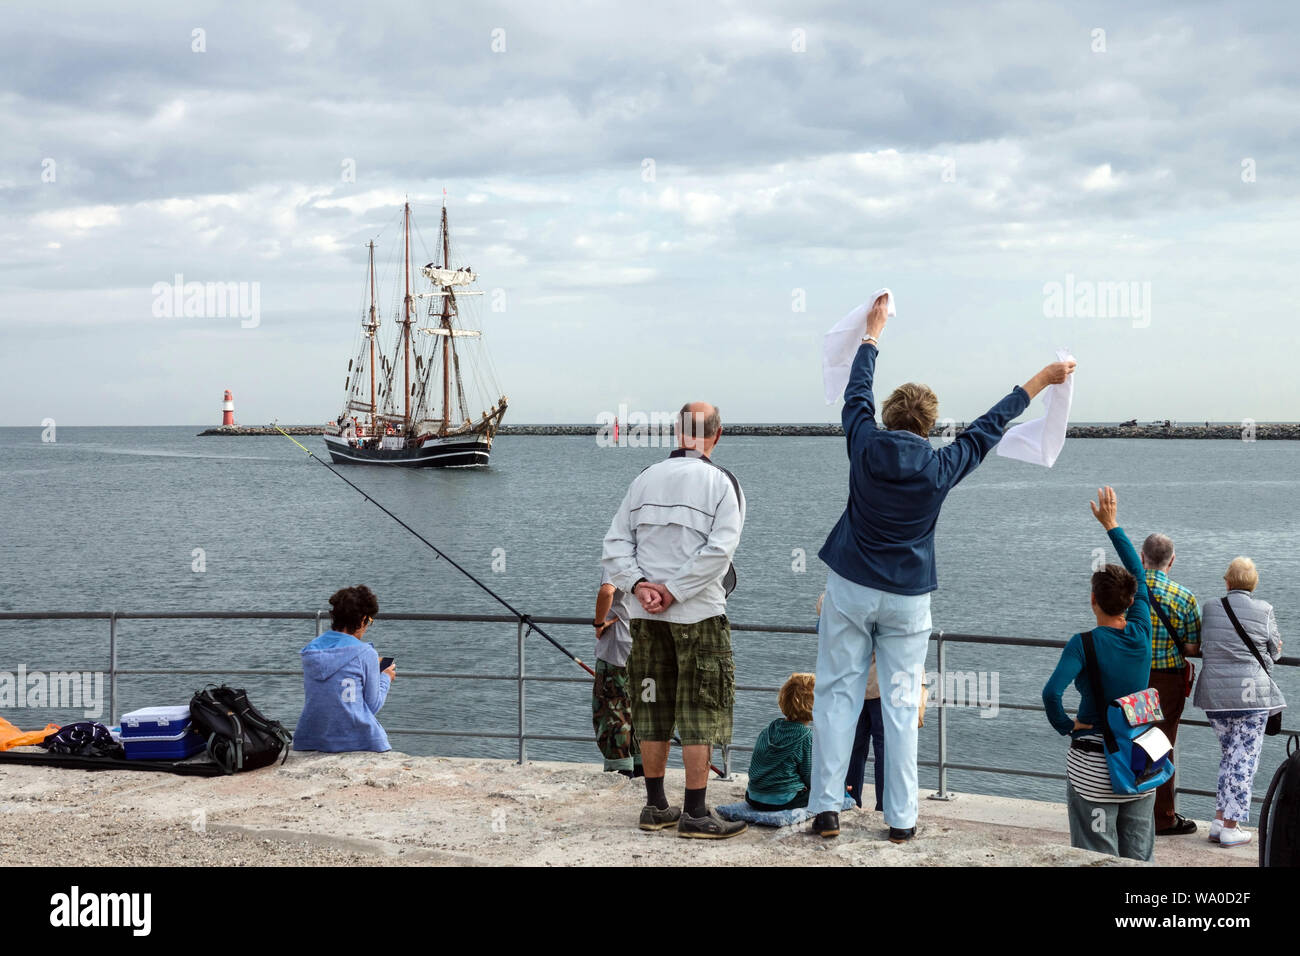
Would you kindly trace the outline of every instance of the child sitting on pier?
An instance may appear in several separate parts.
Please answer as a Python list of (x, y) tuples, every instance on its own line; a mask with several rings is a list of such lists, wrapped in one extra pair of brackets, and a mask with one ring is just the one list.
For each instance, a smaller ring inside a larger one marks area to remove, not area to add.
[(784, 717), (775, 719), (759, 734), (749, 768), (749, 785), (746, 791), (746, 801), (752, 808), (762, 811), (775, 811), (807, 807), (812, 767), (812, 750), (813, 736), (811, 727), (815, 676), (810, 673), (794, 673), (779, 690), (778, 703)]

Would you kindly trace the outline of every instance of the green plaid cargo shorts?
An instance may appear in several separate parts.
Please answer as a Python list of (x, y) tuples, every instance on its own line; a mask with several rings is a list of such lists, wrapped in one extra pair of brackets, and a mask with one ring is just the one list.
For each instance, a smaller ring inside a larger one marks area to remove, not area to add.
[(630, 625), (633, 642), (628, 664), (631, 681), (634, 726), (641, 741), (669, 741), (676, 730), (682, 745), (725, 745), (731, 742), (735, 681), (729, 622), (724, 614), (690, 624), (632, 618)]

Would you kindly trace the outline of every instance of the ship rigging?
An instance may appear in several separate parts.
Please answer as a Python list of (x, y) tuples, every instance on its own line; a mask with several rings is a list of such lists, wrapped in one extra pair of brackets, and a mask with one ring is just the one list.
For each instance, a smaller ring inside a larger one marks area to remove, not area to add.
[[(400, 307), (394, 309), (393, 334), (386, 349), (381, 339), (382, 321), (378, 298), (374, 240), (368, 243), (366, 297), (357, 349), (348, 364), (343, 411), (324, 437), (333, 462), (428, 467), (487, 465), (496, 432), (507, 408), (507, 400), (497, 386), (480, 330), (467, 322), (468, 304), (484, 294), (473, 287), (478, 278), (469, 265), (454, 265), (446, 204), (443, 200), (436, 256), (413, 277), (411, 262), (412, 215), (409, 201), (402, 210)], [(482, 410), (474, 417), (466, 390), (467, 376)], [(462, 373), (461, 356), (471, 363), (466, 375)]]

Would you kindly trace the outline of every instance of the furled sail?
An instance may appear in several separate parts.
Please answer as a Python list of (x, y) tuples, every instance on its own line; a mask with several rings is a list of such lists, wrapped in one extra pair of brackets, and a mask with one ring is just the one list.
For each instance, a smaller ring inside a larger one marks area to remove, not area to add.
[(437, 266), (433, 263), (429, 263), (422, 270), (423, 274), (431, 280), (435, 285), (444, 287), (453, 286), (467, 285), (477, 280), (477, 275), (471, 271), (468, 266), (457, 269), (451, 269)]

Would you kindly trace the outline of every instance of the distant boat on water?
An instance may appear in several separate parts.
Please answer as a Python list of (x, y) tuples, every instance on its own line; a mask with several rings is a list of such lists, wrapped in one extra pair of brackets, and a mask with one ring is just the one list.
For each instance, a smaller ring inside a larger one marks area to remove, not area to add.
[[(506, 411), (508, 401), (496, 386), (480, 330), (462, 326), (461, 300), (483, 294), (472, 287), (478, 276), (467, 265), (453, 266), (445, 200), (442, 208), (437, 258), (419, 270), (429, 286), (421, 292), (413, 288), (410, 254), (411, 204), (404, 203), (402, 247), (403, 290), (401, 312), (394, 324), (396, 334), (386, 348), (380, 341), (380, 314), (376, 300), (375, 243), (370, 241), (367, 280), (369, 306), (363, 314), (357, 352), (348, 364), (343, 412), (325, 429), (324, 440), (334, 462), (412, 467), (487, 466), (494, 437)], [(490, 406), (472, 416), (461, 371), (462, 353), (472, 361), (471, 383)]]

